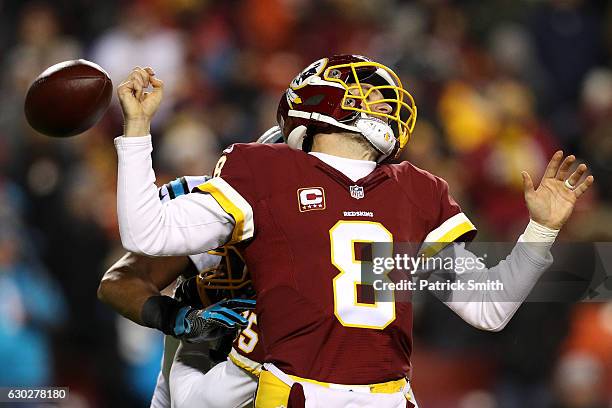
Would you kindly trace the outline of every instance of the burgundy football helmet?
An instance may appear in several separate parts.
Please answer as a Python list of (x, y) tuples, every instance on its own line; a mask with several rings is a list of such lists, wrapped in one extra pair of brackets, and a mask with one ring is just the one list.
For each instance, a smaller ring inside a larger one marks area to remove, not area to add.
[[(277, 120), (287, 143), (292, 147), (302, 149), (306, 135), (331, 129), (355, 132), (361, 134), (380, 154), (379, 161), (397, 157), (406, 145), (415, 126), (417, 110), (413, 97), (403, 87), (399, 78), (390, 68), (359, 55), (339, 55), (315, 61), (295, 77), (280, 100), (277, 113)], [(379, 91), (383, 98), (373, 101), (368, 99), (374, 91)], [(388, 105), (391, 109), (385, 112), (375, 107), (383, 103)]]

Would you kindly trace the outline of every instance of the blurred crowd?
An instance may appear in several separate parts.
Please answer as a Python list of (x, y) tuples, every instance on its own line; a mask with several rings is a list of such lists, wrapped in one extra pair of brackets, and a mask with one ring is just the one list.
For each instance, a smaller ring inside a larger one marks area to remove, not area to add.
[[(491, 1), (401, 0), (152, 0), (122, 1), (60, 0), (37, 2), (0, 0), (0, 336), (0, 385), (48, 385), (71, 386), (70, 407), (145, 407), (148, 403), (159, 365), (161, 335), (130, 323), (96, 301), (96, 288), (103, 273), (122, 253), (117, 226), (115, 193), (116, 159), (112, 139), (121, 134), (122, 115), (115, 100), (100, 124), (82, 135), (64, 140), (40, 136), (24, 122), (23, 99), (29, 85), (46, 67), (64, 60), (84, 57), (103, 66), (117, 86), (134, 66), (151, 66), (166, 85), (166, 95), (153, 127), (155, 166), (160, 184), (180, 175), (209, 174), (221, 150), (230, 143), (252, 141), (274, 123), (278, 98), (294, 75), (313, 60), (335, 52), (367, 55), (394, 68), (417, 101), (420, 118), (403, 158), (448, 180), (454, 196), (479, 229), (479, 240), (514, 241), (528, 222), (522, 194), (521, 169), (538, 178), (553, 151), (562, 148), (590, 166), (597, 182), (579, 206), (560, 238), (567, 241), (612, 241), (612, 5), (604, 0), (497, 0)], [(415, 309), (414, 387), (420, 404), (428, 408), (496, 408), (532, 407), (555, 408), (604, 408), (612, 405), (612, 303), (525, 304), (502, 334), (480, 333), (458, 319), (440, 303), (426, 298)]]

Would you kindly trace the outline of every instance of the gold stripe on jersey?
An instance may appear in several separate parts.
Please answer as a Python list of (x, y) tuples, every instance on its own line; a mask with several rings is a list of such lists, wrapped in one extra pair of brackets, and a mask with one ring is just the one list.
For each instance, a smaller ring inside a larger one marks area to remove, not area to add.
[[(260, 375), (256, 397), (255, 408), (276, 408), (280, 406), (287, 406), (291, 387), (270, 372), (263, 370)], [(344, 385), (322, 382), (290, 375), (289, 377), (294, 381), (302, 383), (309, 383), (318, 385), (327, 388), (344, 390), (348, 392), (352, 389), (360, 389), (360, 392), (389, 394), (402, 392), (408, 381), (404, 378), (383, 383), (364, 385)], [(404, 395), (408, 401), (412, 399), (410, 391)]]
[(430, 232), (424, 240), (424, 244), (420, 252), (427, 256), (433, 256), (445, 247), (450, 243), (455, 241), (462, 236), (471, 231), (476, 231), (475, 227), (464, 213), (458, 213), (447, 220), (437, 228)]
[(220, 177), (215, 177), (205, 183), (198, 185), (197, 189), (201, 192), (210, 194), (216, 200), (223, 210), (232, 216), (235, 220), (235, 224), (231, 239), (227, 244), (234, 244), (252, 238), (254, 233), (253, 210), (249, 203), (233, 188), (224, 180)]
[(232, 349), (228, 356), (231, 361), (237, 366), (243, 370), (256, 377), (259, 377), (262, 370), (262, 365), (240, 354), (232, 347)]

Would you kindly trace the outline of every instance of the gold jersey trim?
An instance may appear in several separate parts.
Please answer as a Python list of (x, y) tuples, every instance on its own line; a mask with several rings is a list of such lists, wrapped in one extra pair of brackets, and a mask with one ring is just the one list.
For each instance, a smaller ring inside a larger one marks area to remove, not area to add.
[(199, 185), (197, 189), (201, 192), (210, 194), (226, 212), (234, 218), (235, 224), (230, 241), (226, 244), (234, 244), (252, 238), (254, 234), (253, 210), (249, 203), (232, 187), (224, 180), (220, 177), (215, 177), (207, 182)]
[(448, 219), (426, 236), (423, 246), (420, 252), (427, 256), (433, 256), (448, 245), (467, 233), (476, 230), (475, 226), (471, 222), (464, 213), (458, 213)]
[(260, 376), (262, 369), (262, 364), (256, 362), (240, 354), (233, 347), (228, 356), (231, 361), (237, 366), (252, 375), (258, 378)]

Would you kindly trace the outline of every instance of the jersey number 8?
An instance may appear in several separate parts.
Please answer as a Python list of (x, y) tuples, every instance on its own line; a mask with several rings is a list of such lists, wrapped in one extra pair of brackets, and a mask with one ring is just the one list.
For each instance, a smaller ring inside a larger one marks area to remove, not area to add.
[[(375, 292), (375, 303), (358, 303), (357, 286), (361, 284), (361, 273), (362, 263), (372, 261), (360, 261), (355, 258), (355, 243), (370, 243), (374, 242), (393, 243), (393, 236), (383, 225), (377, 222), (361, 221), (348, 221), (340, 220), (330, 230), (331, 262), (341, 272), (333, 278), (334, 308), (334, 313), (336, 317), (343, 326), (374, 329), (382, 330), (395, 320), (395, 305), (393, 292)], [(392, 245), (373, 246), (372, 257), (392, 257)], [(385, 282), (390, 282), (384, 273), (375, 277)], [(379, 249), (375, 254), (374, 249)]]

